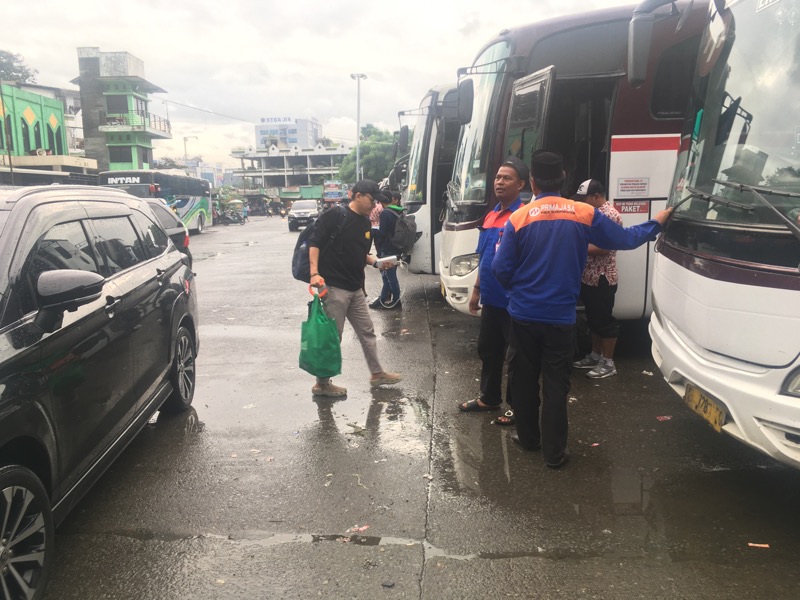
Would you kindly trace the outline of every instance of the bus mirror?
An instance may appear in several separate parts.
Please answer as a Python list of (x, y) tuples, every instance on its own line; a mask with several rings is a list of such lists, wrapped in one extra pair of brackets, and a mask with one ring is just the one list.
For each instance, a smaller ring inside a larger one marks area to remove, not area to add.
[(631, 86), (640, 86), (646, 79), (655, 14), (648, 13), (646, 14), (634, 14), (629, 25), (628, 56), (628, 81)]
[(464, 79), (458, 83), (458, 99), (457, 112), (459, 125), (466, 125), (471, 121), (473, 108), (474, 94), (473, 79)]
[(398, 142), (400, 154), (404, 154), (408, 151), (409, 135), (409, 129), (407, 125), (403, 125), (400, 130), (399, 134), (399, 138)]

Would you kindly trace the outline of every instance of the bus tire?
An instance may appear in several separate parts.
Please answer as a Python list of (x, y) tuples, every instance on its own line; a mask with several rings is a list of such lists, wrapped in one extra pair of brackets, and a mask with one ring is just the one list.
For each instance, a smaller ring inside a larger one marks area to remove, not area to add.
[(195, 230), (197, 234), (202, 234), (204, 230), (204, 214), (199, 214), (197, 220), (197, 225), (196, 230)]

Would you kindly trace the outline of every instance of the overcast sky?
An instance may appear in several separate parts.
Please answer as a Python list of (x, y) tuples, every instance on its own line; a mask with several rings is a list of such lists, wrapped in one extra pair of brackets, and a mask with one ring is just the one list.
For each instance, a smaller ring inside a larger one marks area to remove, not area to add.
[[(255, 125), (263, 117), (317, 117), (325, 136), (354, 143), (356, 130), (356, 83), (349, 74), (362, 72), (369, 77), (361, 82), (361, 124), (371, 123), (394, 132), (398, 127), (397, 111), (415, 108), (428, 88), (455, 80), (458, 67), (470, 65), (480, 47), (502, 30), (552, 16), (629, 3), (618, 0), (506, 0), (500, 3), (483, 0), (404, 0), (397, 2), (358, 0), (230, 0), (220, 1), (206, 0), (144, 0), (112, 3), (98, 0), (37, 0), (34, 5), (18, 0), (4, 3), (4, 26), (0, 49), (21, 55), (28, 66), (38, 70), (37, 84), (75, 89), (69, 82), (78, 76), (77, 47), (98, 47), (104, 52), (127, 51), (143, 61), (147, 80), (168, 92), (151, 96), (151, 112), (171, 119), (173, 139), (155, 142), (155, 158), (183, 156), (185, 137), (198, 136), (186, 142), (189, 155), (200, 155), (207, 161), (235, 167), (239, 162), (229, 156), (232, 148), (255, 145)], [(226, 116), (219, 116), (173, 104), (180, 103)]]

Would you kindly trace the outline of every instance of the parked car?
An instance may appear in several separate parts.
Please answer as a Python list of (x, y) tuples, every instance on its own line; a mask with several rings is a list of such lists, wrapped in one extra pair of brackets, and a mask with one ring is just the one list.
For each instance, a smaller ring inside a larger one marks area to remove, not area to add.
[(190, 237), (188, 230), (175, 212), (168, 207), (162, 200), (155, 198), (148, 198), (147, 202), (162, 227), (178, 250), (186, 256), (188, 260), (187, 264), (191, 269), (193, 258), (189, 249)]
[(289, 231), (295, 231), (299, 230), (300, 226), (307, 226), (314, 222), (318, 216), (319, 212), (318, 206), (316, 200), (298, 200), (294, 201), (288, 214), (288, 221)]
[(54, 558), (54, 528), (156, 412), (181, 412), (191, 405), (195, 386), (195, 358), (199, 347), (196, 291), (193, 273), (156, 220), (147, 202), (117, 189), (82, 186), (50, 186), (0, 190), (0, 519), (0, 581), (4, 598), (41, 598)]

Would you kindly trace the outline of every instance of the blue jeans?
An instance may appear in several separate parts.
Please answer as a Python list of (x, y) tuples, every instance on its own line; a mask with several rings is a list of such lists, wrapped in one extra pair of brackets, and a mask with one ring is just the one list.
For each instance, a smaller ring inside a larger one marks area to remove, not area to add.
[(397, 273), (397, 266), (396, 266), (381, 272), (383, 281), (383, 285), (380, 297), (381, 302), (388, 305), (391, 297), (391, 303), (397, 302), (400, 298), (400, 288)]

